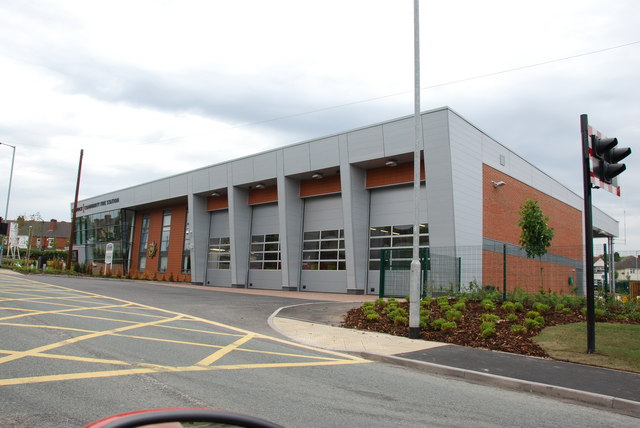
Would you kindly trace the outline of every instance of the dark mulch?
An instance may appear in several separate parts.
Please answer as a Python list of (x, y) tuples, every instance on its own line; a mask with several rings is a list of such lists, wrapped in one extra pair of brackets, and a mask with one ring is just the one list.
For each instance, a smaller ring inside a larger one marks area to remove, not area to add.
[[(468, 301), (462, 320), (457, 322), (457, 328), (450, 332), (436, 331), (428, 327), (421, 328), (421, 338), (425, 340), (440, 342), (534, 356), (548, 357), (547, 353), (539, 346), (532, 341), (533, 337), (537, 335), (540, 331), (525, 331), (518, 333), (513, 333), (510, 327), (514, 324), (523, 324), (526, 313), (531, 308), (526, 308), (524, 312), (516, 313), (519, 321), (511, 322), (506, 321), (506, 314), (502, 313), (498, 303), (496, 311), (487, 311), (480, 305), (479, 301)], [(408, 326), (396, 324), (386, 316), (386, 311), (379, 311), (380, 317), (376, 320), (368, 320), (364, 314), (362, 308), (355, 308), (347, 313), (343, 322), (344, 327), (385, 333), (400, 336), (408, 337)], [(578, 322), (585, 322), (586, 318), (577, 309), (570, 312), (556, 312), (552, 310), (544, 314), (545, 326), (550, 326)], [(481, 314), (492, 313), (502, 317), (496, 326), (496, 335), (484, 339), (481, 335)], [(444, 316), (434, 302), (429, 308), (431, 312), (431, 321)], [(409, 303), (400, 303), (400, 307), (409, 311)]]

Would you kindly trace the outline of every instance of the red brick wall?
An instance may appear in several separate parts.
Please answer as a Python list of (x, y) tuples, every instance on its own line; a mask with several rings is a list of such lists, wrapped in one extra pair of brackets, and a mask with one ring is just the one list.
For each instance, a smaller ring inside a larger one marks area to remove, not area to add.
[[(545, 216), (549, 217), (549, 224), (555, 231), (548, 253), (559, 255), (576, 260), (582, 260), (582, 212), (487, 165), (483, 165), (483, 236), (502, 242), (519, 245), (521, 229), (518, 225), (520, 206), (528, 199), (536, 199)], [(542, 285), (546, 289), (568, 292), (568, 277), (576, 274), (571, 268), (548, 263), (542, 263), (537, 259), (531, 259), (507, 256), (507, 276), (508, 290), (518, 286), (526, 291), (538, 291)], [(501, 267), (503, 254), (483, 251), (483, 284), (502, 286), (503, 280)], [(506, 185), (495, 188), (491, 181), (497, 182), (504, 181)]]
[[(190, 275), (182, 274), (182, 257), (184, 245), (184, 239), (187, 209), (187, 205), (183, 204), (137, 212), (134, 229), (134, 237), (132, 251), (132, 259), (131, 274), (135, 277), (145, 277), (149, 279), (155, 278), (169, 280), (171, 275), (175, 281), (190, 281)], [(158, 250), (154, 257), (147, 256), (146, 268), (144, 274), (138, 273), (140, 236), (141, 230), (142, 218), (145, 213), (150, 215), (148, 243), (155, 242), (157, 246)], [(168, 263), (166, 273), (158, 273), (160, 254), (160, 245), (162, 228), (163, 214), (165, 210), (171, 210), (171, 225), (168, 252)]]

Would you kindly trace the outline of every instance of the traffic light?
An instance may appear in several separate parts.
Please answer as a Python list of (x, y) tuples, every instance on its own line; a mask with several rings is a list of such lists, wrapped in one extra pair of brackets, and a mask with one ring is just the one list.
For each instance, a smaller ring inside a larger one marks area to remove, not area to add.
[(618, 162), (627, 157), (631, 152), (631, 148), (627, 147), (616, 147), (618, 143), (617, 138), (602, 138), (595, 135), (591, 135), (593, 155), (594, 159), (593, 170), (596, 177), (606, 183), (611, 184), (614, 177), (622, 173), (626, 169), (626, 165)]

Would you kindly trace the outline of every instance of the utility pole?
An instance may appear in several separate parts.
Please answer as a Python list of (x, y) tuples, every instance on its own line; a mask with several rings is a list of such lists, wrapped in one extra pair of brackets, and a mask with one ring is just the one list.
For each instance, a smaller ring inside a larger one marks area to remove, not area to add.
[(69, 241), (69, 248), (67, 256), (67, 269), (71, 270), (72, 255), (76, 221), (76, 216), (78, 200), (81, 175), (82, 162), (83, 156), (83, 149), (81, 149), (77, 177), (77, 181), (72, 216), (71, 225), (71, 229)]

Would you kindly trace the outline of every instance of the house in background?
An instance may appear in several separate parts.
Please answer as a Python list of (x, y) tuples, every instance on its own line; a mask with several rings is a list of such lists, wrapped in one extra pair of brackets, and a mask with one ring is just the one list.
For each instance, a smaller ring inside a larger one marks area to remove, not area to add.
[(594, 274), (594, 282), (595, 286), (601, 287), (604, 283), (605, 271), (605, 261), (603, 256), (598, 256), (594, 258), (593, 270)]
[(622, 281), (640, 281), (640, 274), (638, 270), (640, 265), (640, 261), (638, 256), (629, 256), (624, 258), (620, 261), (615, 263), (615, 268), (617, 275), (617, 280)]
[(71, 228), (71, 222), (58, 221), (54, 218), (49, 221), (28, 220), (22, 221), (9, 221), (9, 244), (10, 248), (16, 248), (22, 250), (26, 250), (30, 244), (31, 249), (54, 250), (64, 250), (68, 249), (68, 244)]

